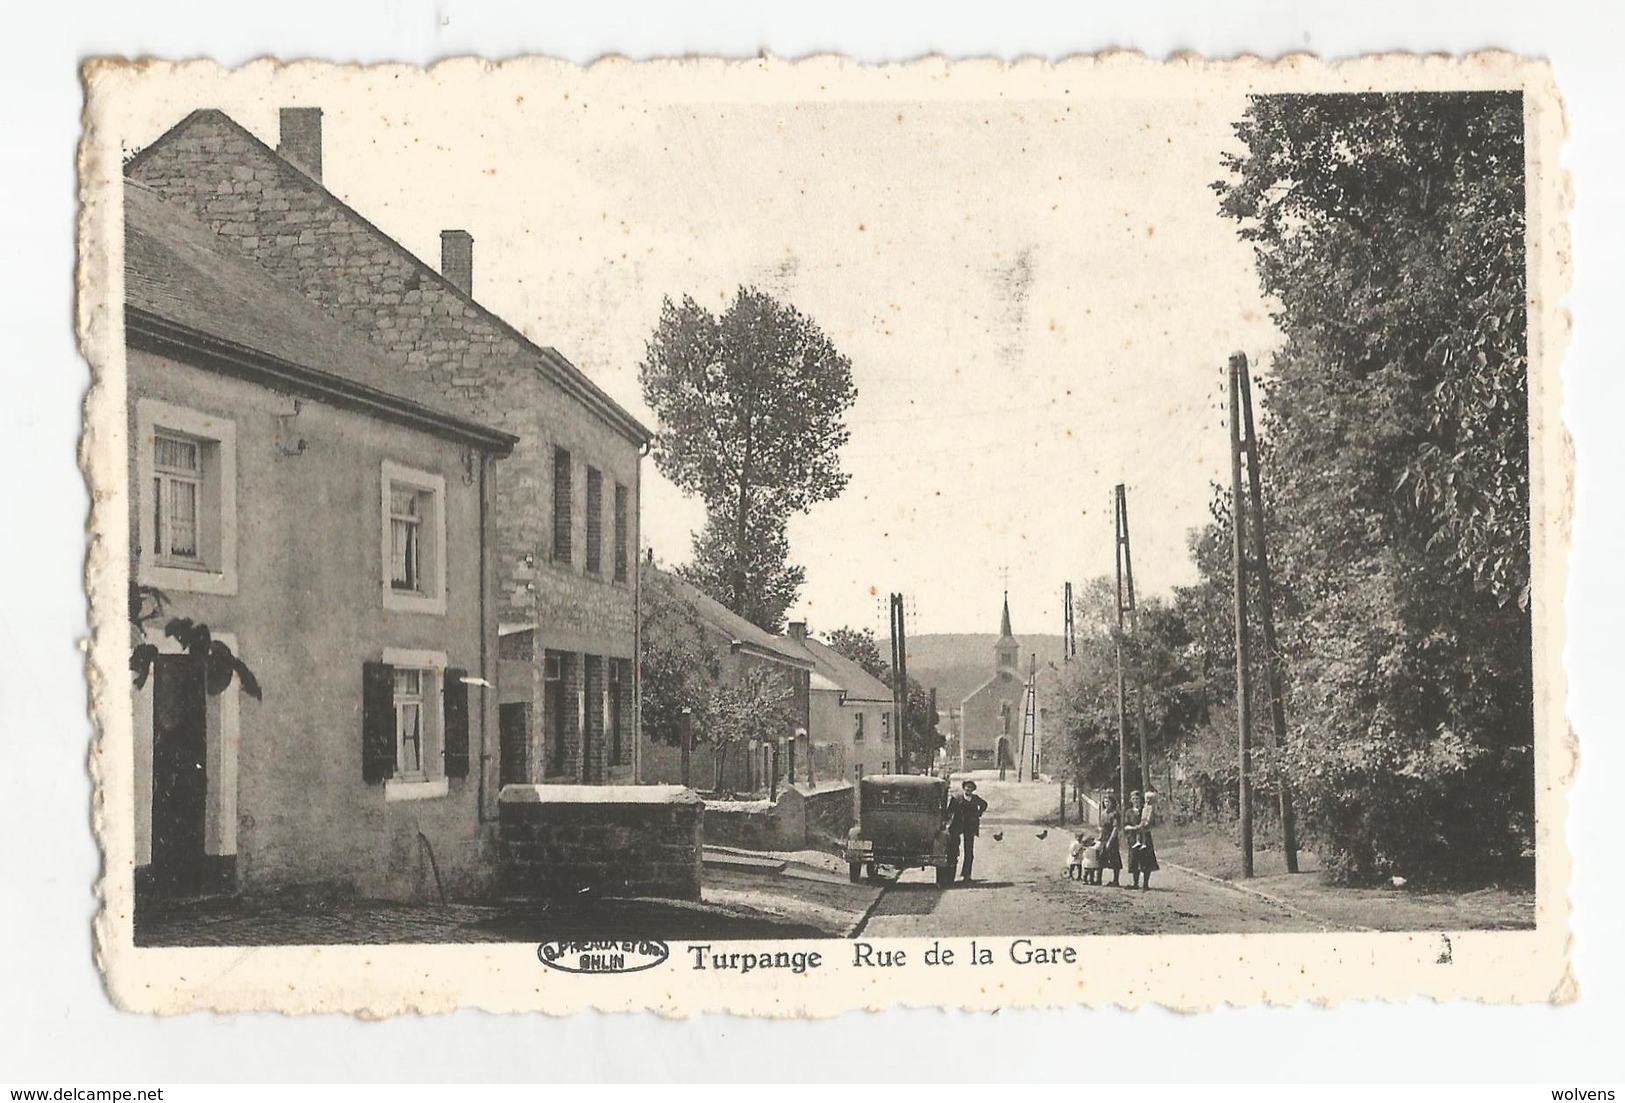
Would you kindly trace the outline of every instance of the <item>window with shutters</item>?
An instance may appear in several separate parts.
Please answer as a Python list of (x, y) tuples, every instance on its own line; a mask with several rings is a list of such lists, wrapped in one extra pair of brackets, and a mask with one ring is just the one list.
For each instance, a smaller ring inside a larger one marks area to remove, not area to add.
[(444, 614), (446, 608), (445, 585), (446, 549), (445, 503), (445, 479), (441, 476), (385, 461), (382, 466), (381, 568), (384, 607), (400, 611)]
[(235, 422), (203, 412), (143, 398), (138, 402), (135, 456), (138, 562), (139, 581), (162, 589), (221, 594), (236, 593)]
[(865, 734), (865, 713), (859, 711), (855, 716), (855, 723), (853, 735), (854, 742), (859, 742), (863, 741)]
[(468, 775), (468, 724), (467, 691), (464, 671), (447, 669), (445, 653), (402, 649), (384, 649), (382, 662), (365, 663), (363, 686), (362, 777), (367, 782), (383, 782), (387, 801), (402, 801), (438, 798), (449, 793), (448, 779)]
[(614, 488), (613, 515), (613, 577), (616, 582), (624, 582), (628, 579), (629, 556), (629, 492), (626, 486), (617, 484)]
[(555, 447), (554, 451), (553, 474), (553, 557), (556, 562), (568, 563), (572, 561), (573, 553), (572, 527), (573, 485), (572, 458), (568, 450)]

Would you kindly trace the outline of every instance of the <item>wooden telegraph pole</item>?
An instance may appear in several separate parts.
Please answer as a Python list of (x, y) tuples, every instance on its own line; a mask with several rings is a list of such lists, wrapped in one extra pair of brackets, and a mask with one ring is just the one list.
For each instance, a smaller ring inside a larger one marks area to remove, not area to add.
[(893, 735), (894, 741), (894, 767), (897, 773), (908, 773), (905, 733), (908, 690), (906, 662), (906, 632), (904, 620), (904, 598), (902, 593), (892, 593), (891, 598), (892, 664), (895, 720)]
[(1125, 525), (1126, 517), (1126, 501), (1124, 484), (1118, 484), (1115, 489), (1115, 513), (1117, 624), (1115, 655), (1116, 663), (1116, 687), (1119, 736), (1119, 773), (1118, 812), (1121, 817), (1126, 811), (1128, 727), (1125, 676), (1123, 657), (1123, 640), (1125, 625), (1124, 554), (1126, 539)]
[(1076, 658), (1076, 640), (1073, 584), (1069, 581), (1064, 584), (1063, 652), (1063, 663), (1069, 663)]
[(1236, 700), (1239, 772), (1238, 803), (1240, 818), (1243, 877), (1250, 878), (1254, 875), (1252, 824), (1250, 798), (1250, 711), (1245, 540), (1245, 512), (1242, 479), (1242, 452), (1240, 414), (1240, 383), (1245, 357), (1231, 356), (1229, 364), (1229, 400), (1233, 499), (1232, 503), (1235, 641), (1237, 693)]
[[(1261, 468), (1258, 455), (1251, 399), (1248, 362), (1244, 353), (1236, 353), (1232, 358), (1238, 365), (1240, 400), (1244, 430), (1252, 524), (1253, 563), (1258, 576), (1261, 608), (1261, 629), (1274, 744), (1278, 751), (1284, 747), (1287, 736), (1274, 621), (1272, 581), (1268, 563), (1266, 531), (1264, 521)], [(1287, 871), (1291, 873), (1299, 872), (1294, 813), (1290, 788), (1283, 772), (1278, 779), (1279, 811)]]

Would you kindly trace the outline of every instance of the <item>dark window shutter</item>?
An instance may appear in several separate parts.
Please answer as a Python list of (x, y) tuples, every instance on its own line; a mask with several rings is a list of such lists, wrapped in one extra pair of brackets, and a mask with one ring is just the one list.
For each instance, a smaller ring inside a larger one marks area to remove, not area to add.
[(394, 668), (389, 664), (378, 662), (366, 662), (363, 669), (362, 762), (362, 775), (365, 782), (380, 782), (393, 776), (396, 758), (396, 722), (393, 696)]
[(445, 776), (449, 778), (463, 778), (468, 776), (470, 766), (468, 685), (464, 680), (467, 671), (459, 669), (446, 669), (442, 694), (444, 719), (443, 736)]

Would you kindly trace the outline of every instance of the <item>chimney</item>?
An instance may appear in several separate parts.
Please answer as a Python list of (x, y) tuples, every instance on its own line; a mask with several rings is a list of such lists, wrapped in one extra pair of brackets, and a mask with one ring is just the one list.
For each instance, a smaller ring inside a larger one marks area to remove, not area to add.
[(276, 152), (318, 182), (322, 180), (322, 109), (314, 107), (280, 108), (280, 135)]
[(466, 295), (472, 296), (472, 257), (473, 237), (465, 230), (442, 230), (441, 235), (441, 274)]
[(799, 642), (804, 642), (806, 638), (807, 623), (804, 621), (796, 621), (788, 623), (788, 630), (790, 639)]

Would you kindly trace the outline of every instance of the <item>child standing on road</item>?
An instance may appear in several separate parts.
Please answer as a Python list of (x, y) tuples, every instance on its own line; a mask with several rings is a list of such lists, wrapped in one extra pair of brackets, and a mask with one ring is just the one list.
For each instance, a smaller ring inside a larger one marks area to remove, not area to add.
[(1069, 849), (1069, 864), (1067, 874), (1069, 879), (1083, 880), (1083, 854), (1087, 845), (1084, 832), (1080, 831), (1076, 835), (1075, 839)]
[(1102, 885), (1102, 864), (1100, 848), (1096, 839), (1091, 837), (1085, 840), (1082, 856), (1082, 873), (1084, 884)]

